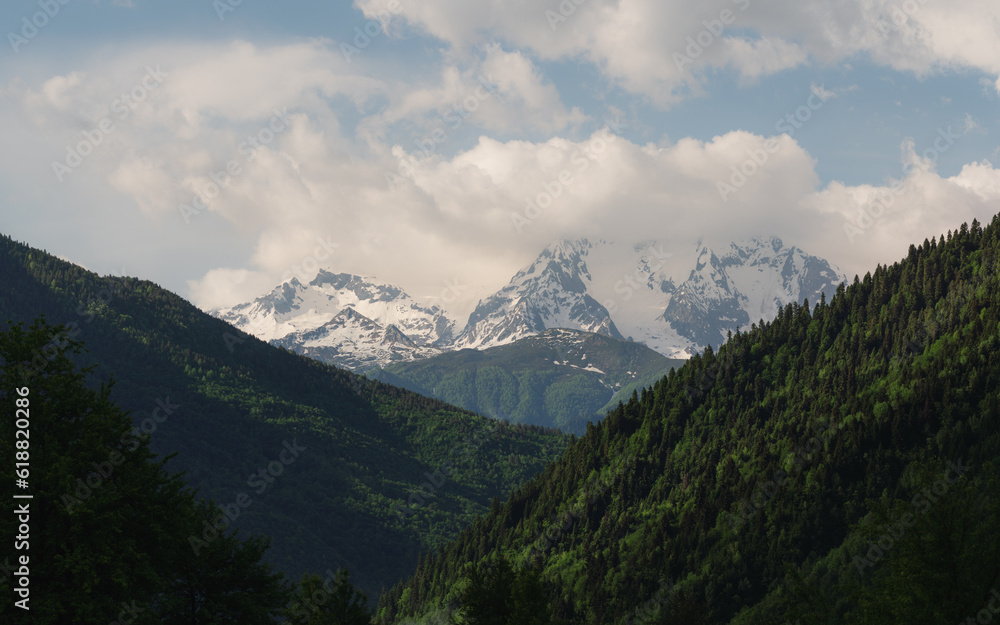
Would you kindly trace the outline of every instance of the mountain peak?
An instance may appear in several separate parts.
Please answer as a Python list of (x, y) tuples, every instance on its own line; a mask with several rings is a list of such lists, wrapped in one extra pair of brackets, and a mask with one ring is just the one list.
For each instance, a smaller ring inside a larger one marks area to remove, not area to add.
[(400, 288), (370, 277), (321, 270), (305, 285), (296, 278), (283, 283), (261, 298), (229, 309), (213, 311), (215, 315), (266, 341), (274, 342), (332, 363), (351, 368), (380, 366), (396, 360), (426, 355), (432, 346), (452, 343), (456, 323), (436, 306), (425, 306), (417, 302)]
[(572, 240), (562, 239), (547, 246), (531, 264), (517, 272), (508, 285), (479, 304), (470, 316), (468, 323), (456, 342), (458, 348), (478, 348), (506, 344), (527, 336), (531, 336), (550, 328), (567, 328), (604, 334), (621, 339), (608, 310), (587, 292), (592, 279), (585, 260), (592, 244), (586, 239)]
[(827, 261), (807, 254), (797, 247), (786, 247), (780, 238), (779, 237), (751, 238), (733, 242), (725, 254), (717, 255), (707, 244), (700, 245), (697, 263), (686, 281), (680, 285), (663, 314), (663, 319), (698, 348), (708, 345), (719, 346), (728, 332), (758, 320), (773, 318), (780, 307), (789, 302), (816, 301), (822, 292), (831, 298), (837, 287), (845, 278)]
[[(655, 240), (618, 245), (613, 241), (563, 238), (550, 243), (500, 291), (479, 300), (460, 335), (454, 336), (455, 323), (440, 307), (421, 305), (399, 288), (373, 278), (321, 270), (306, 285), (293, 278), (259, 299), (216, 314), (264, 340), (279, 340), (298, 351), (305, 350), (332, 363), (353, 368), (421, 357), (426, 348), (445, 350), (500, 346), (556, 328), (583, 331), (640, 342), (668, 357), (686, 357), (707, 345), (719, 346), (728, 332), (762, 318), (769, 319), (787, 302), (816, 301), (824, 291), (830, 298), (843, 278), (827, 261), (812, 256), (772, 235), (735, 241), (717, 250), (699, 239), (693, 268), (666, 265), (669, 254)], [(686, 281), (676, 283), (670, 273), (685, 270)], [(326, 325), (323, 335), (310, 332)], [(375, 356), (363, 356), (366, 349)]]

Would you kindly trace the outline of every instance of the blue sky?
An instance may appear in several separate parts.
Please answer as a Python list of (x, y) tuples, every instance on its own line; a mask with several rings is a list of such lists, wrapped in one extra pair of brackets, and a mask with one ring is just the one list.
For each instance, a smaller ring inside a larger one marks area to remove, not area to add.
[[(261, 294), (313, 254), (319, 237), (330, 243), (322, 264), (329, 269), (379, 277), (420, 296), (456, 279), (472, 286), (460, 308), (499, 287), (552, 240), (587, 236), (629, 241), (656, 239), (677, 250), (690, 250), (700, 237), (721, 246), (742, 237), (774, 234), (855, 274), (905, 255), (906, 246), (974, 218), (989, 220), (1000, 208), (1000, 8), (988, 1), (882, 0), (859, 2), (712, 0), (543, 1), (365, 0), (349, 3), (241, 1), (38, 0), (3, 3), (0, 20), (8, 44), (0, 53), (0, 113), (8, 144), (0, 170), (0, 231), (103, 273), (124, 273), (154, 280), (205, 307), (233, 304)], [(528, 201), (547, 205), (528, 215)]]

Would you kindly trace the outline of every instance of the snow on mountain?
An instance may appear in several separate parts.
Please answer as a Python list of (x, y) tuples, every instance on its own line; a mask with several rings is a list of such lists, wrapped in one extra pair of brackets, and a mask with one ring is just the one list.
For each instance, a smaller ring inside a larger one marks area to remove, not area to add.
[(353, 369), (366, 366), (382, 366), (396, 360), (417, 358), (439, 352), (436, 346), (451, 344), (456, 323), (438, 306), (423, 306), (397, 287), (350, 274), (321, 271), (307, 285), (294, 278), (253, 301), (230, 308), (209, 311), (214, 315), (263, 340), (285, 346), (328, 362)]
[(846, 280), (829, 262), (807, 254), (797, 247), (786, 248), (779, 238), (755, 238), (733, 243), (724, 254), (719, 255), (706, 246), (699, 246), (696, 265), (686, 280), (678, 286), (663, 314), (663, 320), (681, 335), (691, 340), (694, 346), (719, 345), (729, 332), (761, 320), (769, 320), (775, 316), (779, 308), (790, 302), (801, 302), (807, 298), (812, 305), (819, 301), (822, 292), (831, 297), (840, 283)]
[(584, 259), (589, 243), (585, 240), (574, 242), (564, 240), (545, 249), (532, 264), (515, 274), (508, 285), (478, 304), (455, 343), (456, 348), (479, 348), (504, 345), (551, 328), (560, 328), (582, 330), (621, 339), (622, 337), (611, 318), (609, 311), (586, 291), (591, 278)]
[(358, 312), (353, 307), (345, 307), (334, 318), (315, 329), (292, 333), (271, 342), (276, 345), (283, 346), (295, 352), (324, 362), (333, 363), (352, 370), (362, 371), (396, 362), (424, 358), (441, 353), (440, 349), (427, 345), (419, 345), (393, 325), (384, 326)]
[(588, 257), (593, 277), (589, 290), (610, 312), (619, 328), (628, 340), (639, 342), (670, 358), (688, 358), (695, 352), (690, 340), (679, 334), (662, 316), (676, 290), (672, 273), (686, 268), (687, 259), (676, 250), (669, 249), (656, 240), (625, 246), (600, 239), (588, 248)]
[(533, 262), (516, 273), (507, 285), (479, 302), (461, 332), (455, 335), (456, 322), (440, 307), (420, 305), (399, 288), (359, 276), (322, 271), (306, 285), (294, 279), (251, 302), (211, 313), (256, 336), (327, 362), (362, 371), (389, 363), (420, 359), (444, 351), (501, 346), (559, 327), (639, 342), (669, 358), (687, 358), (707, 345), (720, 346), (729, 331), (774, 317), (781, 306), (807, 298), (814, 304), (824, 291), (830, 298), (845, 277), (825, 260), (810, 255), (775, 238), (753, 238), (732, 243), (722, 254), (701, 243), (683, 250), (667, 249), (657, 240), (628, 245), (605, 240), (563, 240), (546, 247)]
[[(687, 358), (707, 345), (720, 346), (728, 332), (774, 316), (780, 306), (807, 298), (814, 304), (822, 291), (831, 297), (844, 277), (826, 261), (784, 244), (778, 238), (753, 238), (733, 243), (721, 256), (699, 242), (693, 255), (666, 250), (661, 242), (649, 241), (627, 246), (604, 240), (561, 241), (546, 248), (532, 264), (518, 273), (507, 286), (480, 303), (456, 342), (457, 346), (481, 348), (505, 344), (550, 328), (580, 329), (642, 343), (668, 357)], [(690, 267), (688, 278), (680, 284), (672, 275), (684, 275)]]

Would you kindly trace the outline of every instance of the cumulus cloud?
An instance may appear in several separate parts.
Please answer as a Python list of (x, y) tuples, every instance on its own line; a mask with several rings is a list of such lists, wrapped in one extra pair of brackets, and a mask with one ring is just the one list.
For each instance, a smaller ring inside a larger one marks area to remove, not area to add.
[[(939, 175), (928, 158), (904, 142), (900, 178), (877, 185), (822, 184), (815, 158), (789, 129), (768, 137), (736, 129), (705, 140), (687, 138), (642, 144), (614, 126), (579, 135), (586, 116), (565, 104), (530, 52), (512, 46), (526, 45), (547, 59), (583, 54), (617, 82), (665, 101), (699, 87), (699, 73), (712, 66), (731, 67), (746, 81), (804, 62), (807, 55), (843, 55), (852, 21), (809, 19), (823, 36), (795, 37), (795, 18), (773, 14), (768, 33), (754, 26), (756, 4), (721, 3), (685, 9), (630, 0), (612, 6), (590, 0), (552, 31), (544, 13), (533, 13), (536, 23), (497, 42), (496, 34), (510, 18), (473, 3), (454, 13), (443, 0), (403, 4), (406, 19), (458, 45), (474, 44), (472, 54), (448, 54), (441, 70), (406, 81), (375, 79), (365, 74), (366, 58), (349, 63), (331, 42), (314, 40), (279, 46), (246, 44), (150, 46), (136, 60), (105, 62), (4, 91), (36, 133), (29, 149), (48, 155), (44, 160), (65, 159), (107, 117), (115, 126), (65, 178), (66, 195), (97, 186), (129, 199), (132, 213), (171, 229), (174, 246), (192, 240), (210, 240), (212, 259), (189, 284), (191, 298), (203, 307), (230, 305), (256, 297), (292, 274), (316, 267), (377, 277), (428, 299), (454, 284), (466, 285), (451, 311), (460, 317), (558, 238), (606, 238), (626, 242), (657, 240), (676, 256), (676, 271), (687, 270), (685, 254), (700, 235), (716, 246), (753, 235), (777, 235), (856, 274), (905, 255), (907, 245), (971, 219), (990, 220), (1000, 197), (1000, 174), (987, 160), (969, 164), (950, 179)], [(424, 138), (472, 95), (477, 103), (464, 109), (463, 130), (483, 133), (470, 147), (457, 151), (429, 150), (393, 139), (401, 132)], [(734, 28), (707, 42), (695, 63), (678, 65), (671, 59), (701, 19), (727, 19), (723, 6), (732, 12)], [(155, 85), (146, 79), (158, 58), (171, 60)], [(826, 99), (839, 93), (813, 83), (812, 98)], [(341, 127), (348, 116), (358, 120), (353, 128)]]
[[(409, 178), (394, 186), (383, 185), (377, 170), (387, 163), (359, 163), (351, 176), (339, 176), (337, 185), (326, 182), (347, 164), (323, 160), (304, 175), (313, 197), (275, 217), (252, 258), (253, 274), (241, 270), (212, 272), (192, 287), (197, 302), (216, 305), (257, 296), (268, 277), (273, 283), (310, 254), (315, 232), (332, 231), (341, 247), (329, 264), (332, 269), (370, 275), (401, 285), (415, 295), (433, 296), (450, 280), (469, 286), (466, 299), (450, 307), (460, 319), (484, 295), (504, 284), (517, 268), (530, 261), (544, 246), (560, 238), (590, 237), (630, 242), (655, 239), (677, 254), (667, 271), (685, 272), (689, 252), (697, 235), (720, 247), (749, 235), (776, 235), (815, 254), (827, 257), (851, 275), (903, 257), (910, 242), (941, 233), (963, 221), (990, 220), (1000, 197), (1000, 171), (987, 162), (969, 164), (953, 178), (940, 177), (929, 163), (907, 168), (902, 180), (873, 185), (820, 184), (813, 157), (788, 135), (765, 137), (737, 130), (706, 141), (683, 139), (670, 145), (638, 145), (605, 129), (577, 142), (560, 137), (538, 142), (482, 138), (475, 146), (448, 159), (439, 157), (415, 162)], [(724, 201), (718, 188), (762, 152), (769, 155)], [(883, 209), (872, 209), (882, 197)]]
[[(944, 178), (931, 169), (914, 168), (908, 175), (880, 186), (862, 185), (851, 187), (835, 181), (823, 189), (803, 198), (802, 206), (832, 216), (831, 225), (837, 226), (830, 234), (831, 240), (840, 245), (839, 256), (851, 260), (846, 264), (851, 274), (863, 274), (873, 269), (877, 263), (892, 263), (902, 257), (909, 244), (919, 242), (955, 229), (958, 224), (976, 219), (987, 224), (994, 216), (1000, 195), (1000, 171), (987, 161), (968, 164), (955, 176)], [(838, 246), (817, 242), (816, 250), (837, 258)]]
[(389, 104), (381, 111), (366, 117), (358, 132), (375, 145), (382, 142), (394, 127), (403, 133), (413, 136), (415, 141), (433, 144), (428, 150), (434, 150), (461, 127), (470, 126), (492, 133), (509, 134), (541, 133), (546, 135), (576, 127), (589, 119), (577, 107), (567, 109), (554, 85), (546, 79), (532, 60), (520, 51), (506, 51), (498, 44), (486, 45), (482, 54), (470, 59), (451, 59), (441, 70), (436, 79), (417, 84), (399, 83), (388, 87)]
[[(922, 75), (942, 69), (972, 69), (1000, 77), (1000, 23), (993, 0), (966, 0), (945, 4), (914, 0), (874, 0), (831, 3), (820, 0), (783, 0), (767, 3), (750, 0), (712, 0), (696, 3), (679, 0), (591, 0), (578, 4), (571, 1), (510, 5), (499, 0), (477, 3), (454, 0), (428, 0), (417, 3), (404, 3), (403, 18), (413, 26), (458, 48), (481, 46), (499, 40), (532, 51), (544, 60), (583, 59), (593, 63), (611, 82), (665, 106), (700, 91), (706, 72), (722, 68), (734, 68), (744, 83), (815, 60), (832, 65), (863, 53), (879, 64)], [(357, 5), (371, 17), (381, 8), (382, 0), (358, 0)]]

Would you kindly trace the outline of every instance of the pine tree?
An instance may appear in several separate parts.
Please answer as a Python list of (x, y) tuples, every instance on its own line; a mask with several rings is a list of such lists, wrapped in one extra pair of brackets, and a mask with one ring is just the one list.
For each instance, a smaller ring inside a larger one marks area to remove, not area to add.
[[(270, 623), (287, 600), (285, 582), (260, 561), (267, 543), (256, 538), (243, 543), (230, 536), (218, 535), (200, 557), (194, 553), (188, 540), (220, 513), (197, 502), (178, 476), (169, 476), (162, 465), (170, 458), (156, 459), (146, 438), (133, 428), (130, 417), (110, 400), (111, 382), (93, 390), (84, 382), (94, 367), (77, 369), (72, 358), (81, 359), (82, 345), (66, 337), (66, 328), (37, 319), (26, 332), (19, 323), (0, 333), (0, 408), (7, 415), (24, 409), (29, 437), (15, 436), (15, 419), (0, 419), (0, 459), (25, 458), (29, 465), (26, 475), (29, 513), (30, 547), (25, 553), (12, 554), (13, 541), (4, 543), (0, 562), (14, 564), (22, 554), (28, 557), (31, 623), (41, 625), (69, 623), (103, 625), (126, 618), (136, 625), (148, 623)], [(0, 602), (0, 622), (14, 622), (26, 613), (9, 601)], [(19, 521), (13, 513), (0, 516), (0, 536), (17, 535)], [(14, 461), (0, 463), (0, 481), (14, 486)], [(12, 598), (15, 579), (0, 575), (0, 594)], [(30, 445), (15, 445), (25, 439)]]
[(290, 625), (371, 625), (372, 614), (366, 607), (367, 599), (364, 593), (356, 590), (349, 580), (349, 572), (342, 570), (324, 580), (314, 574), (305, 575), (297, 588), (294, 598), (285, 612), (285, 618)]

